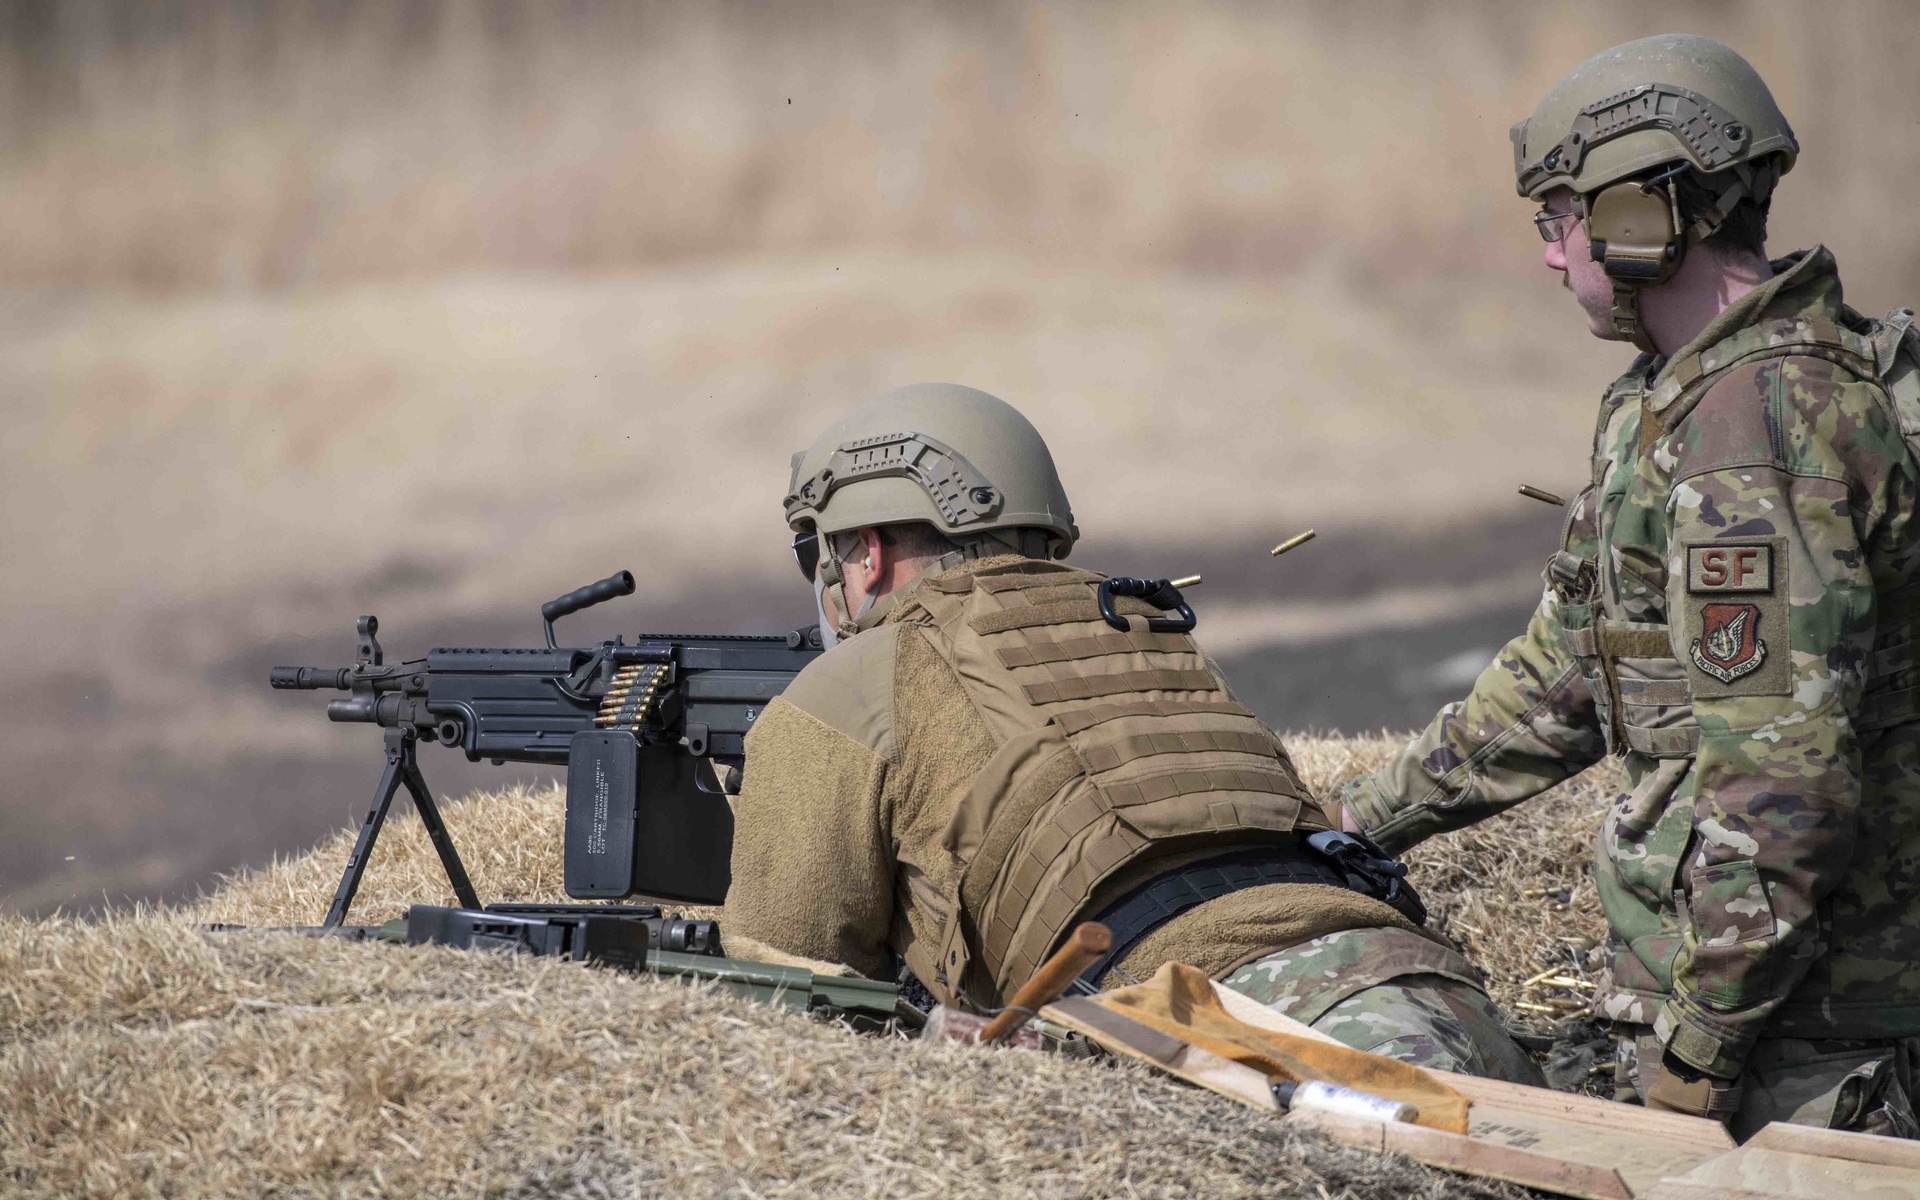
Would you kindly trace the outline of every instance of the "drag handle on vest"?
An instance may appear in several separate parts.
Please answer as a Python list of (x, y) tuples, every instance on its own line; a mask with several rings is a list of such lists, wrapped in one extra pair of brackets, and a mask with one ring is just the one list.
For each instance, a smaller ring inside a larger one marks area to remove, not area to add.
[(1167, 578), (1149, 579), (1114, 577), (1100, 581), (1097, 587), (1097, 604), (1102, 617), (1114, 628), (1125, 631), (1129, 628), (1127, 620), (1116, 612), (1113, 602), (1115, 596), (1138, 598), (1156, 609), (1178, 611), (1176, 618), (1150, 617), (1147, 622), (1149, 631), (1159, 633), (1184, 633), (1192, 630), (1197, 622), (1195, 615), (1173, 582)]
[(1096, 922), (1084, 922), (1077, 926), (1060, 949), (1053, 954), (1016, 993), (1009, 1004), (982, 1029), (978, 1039), (982, 1044), (998, 1041), (1022, 1025), (1045, 1005), (1059, 998), (1081, 973), (1112, 946), (1112, 934), (1106, 926)]

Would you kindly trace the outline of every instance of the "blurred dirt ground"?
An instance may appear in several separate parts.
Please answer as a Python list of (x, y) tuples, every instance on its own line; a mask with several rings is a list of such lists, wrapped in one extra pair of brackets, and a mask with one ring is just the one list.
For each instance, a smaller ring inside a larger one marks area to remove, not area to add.
[[(341, 829), (310, 854), (242, 874), (192, 909), (74, 922), (0, 917), (0, 1177), (17, 1196), (278, 1194), (399, 1196), (830, 1195), (1057, 1196), (1516, 1197), (1523, 1191), (1347, 1149), (1135, 1067), (863, 1037), (787, 1013), (669, 984), (543, 960), (196, 929), (195, 922), (314, 923), (323, 911), (353, 836)], [(1492, 994), (1511, 1006), (1543, 966), (1578, 974), (1601, 926), (1586, 866), (1607, 778), (1579, 780), (1473, 832), (1434, 839), (1412, 857), (1415, 879), (1439, 921), (1488, 972)], [(561, 799), (551, 788), (472, 796), (447, 807), (447, 821), (482, 897), (559, 900)], [(416, 902), (451, 902), (429, 843), (411, 812), (396, 814), (374, 856), (353, 919), (382, 921)], [(1309, 784), (1324, 791), (1383, 761), (1389, 739), (1294, 739), (1291, 747)]]
[[(999, 5), (286, 4), (21, 0), (0, 10), (0, 504), (0, 660), (0, 906), (31, 913), (193, 893), (223, 870), (301, 848), (356, 817), (379, 766), (370, 730), (326, 725), (318, 699), (269, 694), (267, 666), (345, 662), (355, 615), (378, 612), (392, 652), (533, 638), (538, 603), (623, 567), (641, 576), (639, 596), (568, 623), (575, 637), (671, 626), (776, 632), (808, 619), (776, 512), (791, 453), (840, 410), (889, 385), (945, 377), (995, 391), (1024, 408), (1053, 443), (1087, 537), (1075, 561), (1139, 575), (1203, 572), (1200, 634), (1266, 719), (1280, 728), (1405, 728), (1462, 688), (1531, 604), (1557, 514), (1513, 494), (1523, 481), (1565, 493), (1579, 486), (1593, 398), (1627, 356), (1582, 334), (1510, 189), (1507, 127), (1567, 65), (1625, 38), (1679, 27), (1720, 37), (1749, 54), (1774, 85), (1806, 148), (1775, 207), (1777, 246), (1828, 239), (1866, 309), (1910, 299), (1920, 234), (1899, 220), (1920, 141), (1885, 132), (1907, 101), (1903, 6), (1754, 4)], [(447, 793), (545, 778), (429, 758), (428, 779)], [(1264, 549), (1308, 525), (1322, 538), (1278, 563)]]

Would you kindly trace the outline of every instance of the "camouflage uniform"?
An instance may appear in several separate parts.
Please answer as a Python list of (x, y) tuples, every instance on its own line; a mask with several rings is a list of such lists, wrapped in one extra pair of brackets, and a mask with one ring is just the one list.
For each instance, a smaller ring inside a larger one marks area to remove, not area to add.
[[(1599, 838), (1596, 882), (1610, 925), (1611, 965), (1595, 1005), (1636, 1045), (1648, 1038), (1687, 1064), (1721, 1078), (1749, 1076), (1745, 1104), (1805, 1119), (1900, 1124), (1920, 1056), (1920, 694), (1911, 644), (1920, 609), (1916, 461), (1901, 433), (1920, 424), (1879, 382), (1895, 343), (1843, 304), (1834, 259), (1821, 247), (1774, 263), (1776, 278), (1732, 304), (1670, 362), (1646, 353), (1605, 393), (1587, 490), (1574, 502), (1541, 604), (1525, 633), (1505, 647), (1465, 700), (1450, 706), (1382, 771), (1349, 787), (1343, 800), (1355, 820), (1390, 851), (1495, 814), (1542, 792), (1613, 752), (1623, 755), (1630, 787), (1610, 804)], [(1818, 1061), (1833, 1075), (1818, 1102), (1759, 1076), (1810, 1078)], [(1622, 1053), (1621, 1084), (1632, 1092), (1639, 1052)], [(1844, 1079), (1865, 1080), (1868, 1093), (1844, 1100)]]
[(1457, 953), (1384, 930), (1348, 930), (1328, 934), (1263, 957), (1228, 973), (1221, 983), (1354, 1048), (1427, 1067), (1542, 1086), (1538, 1068), (1507, 1033), (1501, 1014), (1484, 992), (1482, 980)]

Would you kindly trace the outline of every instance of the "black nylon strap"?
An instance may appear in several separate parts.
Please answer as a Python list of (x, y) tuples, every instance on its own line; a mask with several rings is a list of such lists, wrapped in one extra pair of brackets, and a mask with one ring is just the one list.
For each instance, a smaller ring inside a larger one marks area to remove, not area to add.
[(1348, 886), (1346, 876), (1305, 848), (1266, 847), (1206, 860), (1160, 876), (1112, 904), (1094, 918), (1112, 931), (1113, 948), (1083, 971), (1078, 979), (1095, 988), (1113, 964), (1122, 961), (1144, 937), (1175, 917), (1203, 903), (1243, 889), (1277, 883), (1309, 883), (1344, 888)]

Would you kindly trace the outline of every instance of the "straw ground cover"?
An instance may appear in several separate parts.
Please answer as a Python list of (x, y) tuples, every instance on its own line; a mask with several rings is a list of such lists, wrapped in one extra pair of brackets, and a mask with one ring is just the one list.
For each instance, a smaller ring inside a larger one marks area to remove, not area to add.
[[(310, 854), (244, 875), (185, 911), (122, 915), (97, 923), (0, 922), (0, 1190), (25, 1196), (404, 1195), (1039, 1195), (1514, 1196), (1517, 1191), (1335, 1146), (1140, 1069), (874, 1038), (714, 993), (545, 961), (197, 929), (210, 920), (260, 925), (317, 921), (352, 837), (346, 830)], [(1490, 969), (1503, 998), (1569, 939), (1592, 936), (1591, 892), (1579, 871), (1595, 792), (1583, 784), (1522, 810), (1499, 829), (1422, 849), (1419, 870), (1437, 914)], [(448, 822), (485, 897), (559, 898), (561, 797), (551, 790), (518, 790), (448, 805)], [(372, 863), (355, 918), (378, 921), (419, 900), (445, 900), (436, 861), (416, 820), (395, 819)], [(1295, 741), (1302, 765), (1319, 787), (1379, 762), (1392, 745), (1388, 739)], [(1564, 910), (1525, 896), (1543, 884), (1572, 889)]]

